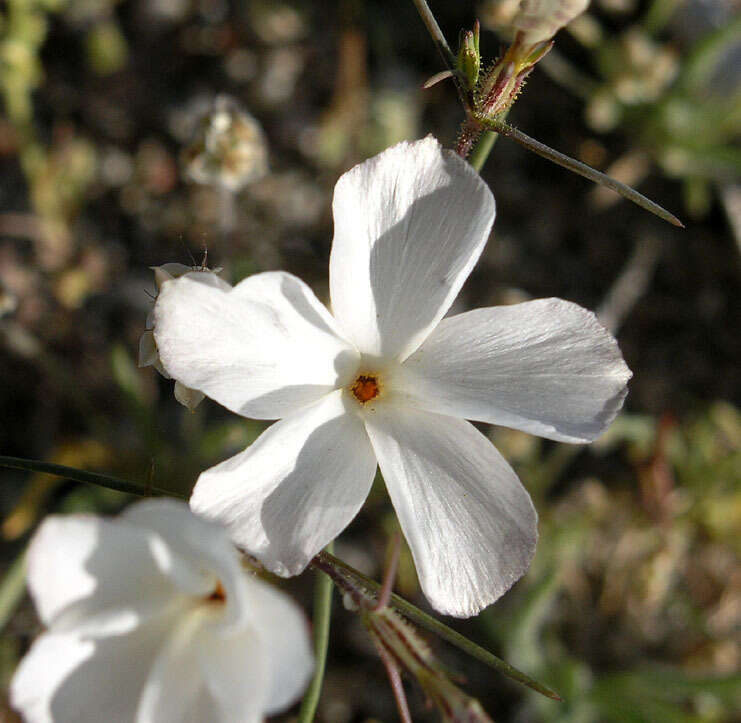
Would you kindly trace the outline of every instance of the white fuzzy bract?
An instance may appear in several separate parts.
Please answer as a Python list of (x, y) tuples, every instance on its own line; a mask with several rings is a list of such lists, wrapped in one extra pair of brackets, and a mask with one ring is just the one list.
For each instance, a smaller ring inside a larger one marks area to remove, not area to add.
[(247, 574), (223, 528), (194, 515), (185, 504), (172, 501), (147, 501), (130, 507), (121, 517), (112, 520), (86, 515), (48, 517), (34, 537), (28, 557), (28, 584), (41, 620), (48, 627), (21, 662), (10, 687), (11, 704), (31, 723), (254, 723), (294, 702), (304, 689), (313, 668), (307, 625), (300, 610), (284, 595)]
[(331, 315), (302, 281), (284, 272), (266, 272), (247, 278), (230, 290), (207, 286), (188, 275), (165, 284), (155, 306), (155, 337), (163, 365), (174, 377), (241, 415), (276, 420), (248, 449), (201, 474), (190, 502), (193, 510), (227, 524), (234, 540), (279, 575), (301, 573), (313, 556), (345, 528), (361, 508), (379, 465), (412, 552), (424, 593), (439, 612), (468, 617), (499, 598), (526, 570), (535, 550), (537, 518), (529, 496), (506, 461), (469, 420), (505, 425), (560, 441), (587, 442), (601, 434), (620, 408), (630, 375), (613, 337), (584, 309), (558, 298), (477, 310), (442, 319), (482, 252), (495, 216), (495, 202), (487, 186), (466, 162), (430, 138), (399, 144), (347, 172), (336, 185), (334, 200), (335, 235), (330, 260)]

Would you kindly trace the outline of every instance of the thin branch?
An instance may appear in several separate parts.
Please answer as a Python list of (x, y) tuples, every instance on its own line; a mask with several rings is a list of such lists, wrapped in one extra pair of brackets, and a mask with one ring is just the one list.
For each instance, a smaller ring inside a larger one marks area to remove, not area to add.
[(402, 723), (413, 723), (409, 709), (398, 666), (391, 656), (381, 644), (376, 645), (377, 650), (386, 670)]
[(657, 237), (649, 235), (641, 235), (636, 242), (632, 255), (598, 308), (596, 313), (599, 320), (612, 334), (616, 335), (623, 321), (628, 315), (638, 301), (646, 292), (649, 286), (661, 253), (661, 242)]
[(449, 46), (426, 0), (412, 0), (415, 6), (430, 35), (435, 43), (441, 55), (446, 66), (455, 73), (455, 56)]
[(461, 84), (456, 65), (456, 57), (447, 42), (426, 0), (412, 0), (418, 12), (441, 56), (444, 64), (451, 73), (459, 98), (464, 108), (468, 108), (468, 101), (465, 90)]
[(398, 567), (401, 542), (399, 533), (395, 532), (391, 541), (391, 550), (388, 565), (376, 603), (375, 609), (379, 610), (385, 607), (389, 604)]

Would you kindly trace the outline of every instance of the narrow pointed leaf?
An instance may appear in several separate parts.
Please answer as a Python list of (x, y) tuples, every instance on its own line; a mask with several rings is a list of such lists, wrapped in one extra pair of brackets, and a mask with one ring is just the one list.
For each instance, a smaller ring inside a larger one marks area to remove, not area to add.
[(573, 172), (614, 191), (623, 197), (675, 226), (684, 228), (684, 224), (675, 216), (665, 209), (630, 187), (591, 167), (555, 150), (501, 121), (489, 119), (480, 119), (481, 123), (489, 130), (505, 135), (529, 150)]
[(432, 76), (423, 84), (422, 89), (428, 89), (432, 87), (438, 83), (449, 78), (453, 78), (454, 75), (452, 71), (448, 70), (444, 70), (437, 73)]
[(175, 491), (162, 489), (145, 483), (129, 481), (107, 475), (87, 471), (52, 463), (0, 455), (0, 467), (50, 474), (71, 480), (99, 486), (125, 493), (140, 496), (168, 496), (186, 498), (182, 494)]

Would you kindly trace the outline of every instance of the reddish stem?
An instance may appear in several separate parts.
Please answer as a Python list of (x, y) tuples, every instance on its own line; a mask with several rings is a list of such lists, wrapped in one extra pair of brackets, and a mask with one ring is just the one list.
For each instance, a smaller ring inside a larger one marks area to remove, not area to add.
[(384, 608), (390, 603), (394, 583), (398, 569), (400, 553), (400, 535), (396, 531), (391, 540), (390, 555), (387, 567), (378, 596), (377, 602), (373, 609), (377, 611)]

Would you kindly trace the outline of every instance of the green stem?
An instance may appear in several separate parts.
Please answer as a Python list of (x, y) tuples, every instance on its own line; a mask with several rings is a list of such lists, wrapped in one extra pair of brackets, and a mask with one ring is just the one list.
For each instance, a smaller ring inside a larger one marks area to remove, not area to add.
[(95, 485), (138, 496), (173, 496), (185, 499), (186, 496), (171, 490), (166, 490), (150, 485), (125, 480), (111, 476), (82, 470), (58, 464), (0, 455), (0, 467), (50, 474), (71, 480)]
[(455, 56), (449, 46), (426, 0), (412, 0), (430, 35), (438, 48), (445, 64), (449, 70), (455, 72)]
[(6, 572), (0, 585), (0, 631), (4, 628), (23, 596), (25, 589), (25, 559), (26, 555), (24, 551), (15, 559)]
[[(469, 162), (476, 171), (480, 172), (486, 162), (491, 151), (498, 138), (498, 134), (494, 131), (484, 131), (473, 149), (468, 159)], [(498, 117), (504, 122), (509, 114), (509, 108)]]
[(492, 131), (485, 131), (481, 136), (472, 151), (468, 159), (471, 166), (479, 173), (482, 169), (496, 141), (498, 134)]
[[(310, 685), (303, 699), (299, 714), (298, 723), (311, 723), (314, 719), (321, 693), (325, 671), (329, 640), (333, 586), (333, 581), (325, 574), (317, 572), (315, 581), (313, 615), (313, 630), (315, 661), (315, 673)], [(333, 543), (326, 547), (326, 552), (320, 554), (330, 554), (333, 548)]]
[[(499, 672), (549, 698), (558, 701), (563, 700), (558, 694), (523, 673), (485, 649), (481, 647), (397, 595), (392, 593), (391, 598), (391, 606), (411, 620)], [(326, 552), (321, 552), (317, 557), (324, 566), (331, 566), (341, 569), (373, 591), (377, 592), (382, 588), (379, 583), (364, 575), (343, 561)]]
[(456, 57), (447, 42), (426, 0), (412, 0), (418, 12), (441, 56), (444, 64), (448, 70), (452, 73), (452, 79), (461, 102), (464, 108), (468, 108), (468, 103), (465, 90), (462, 85), (458, 74)]

